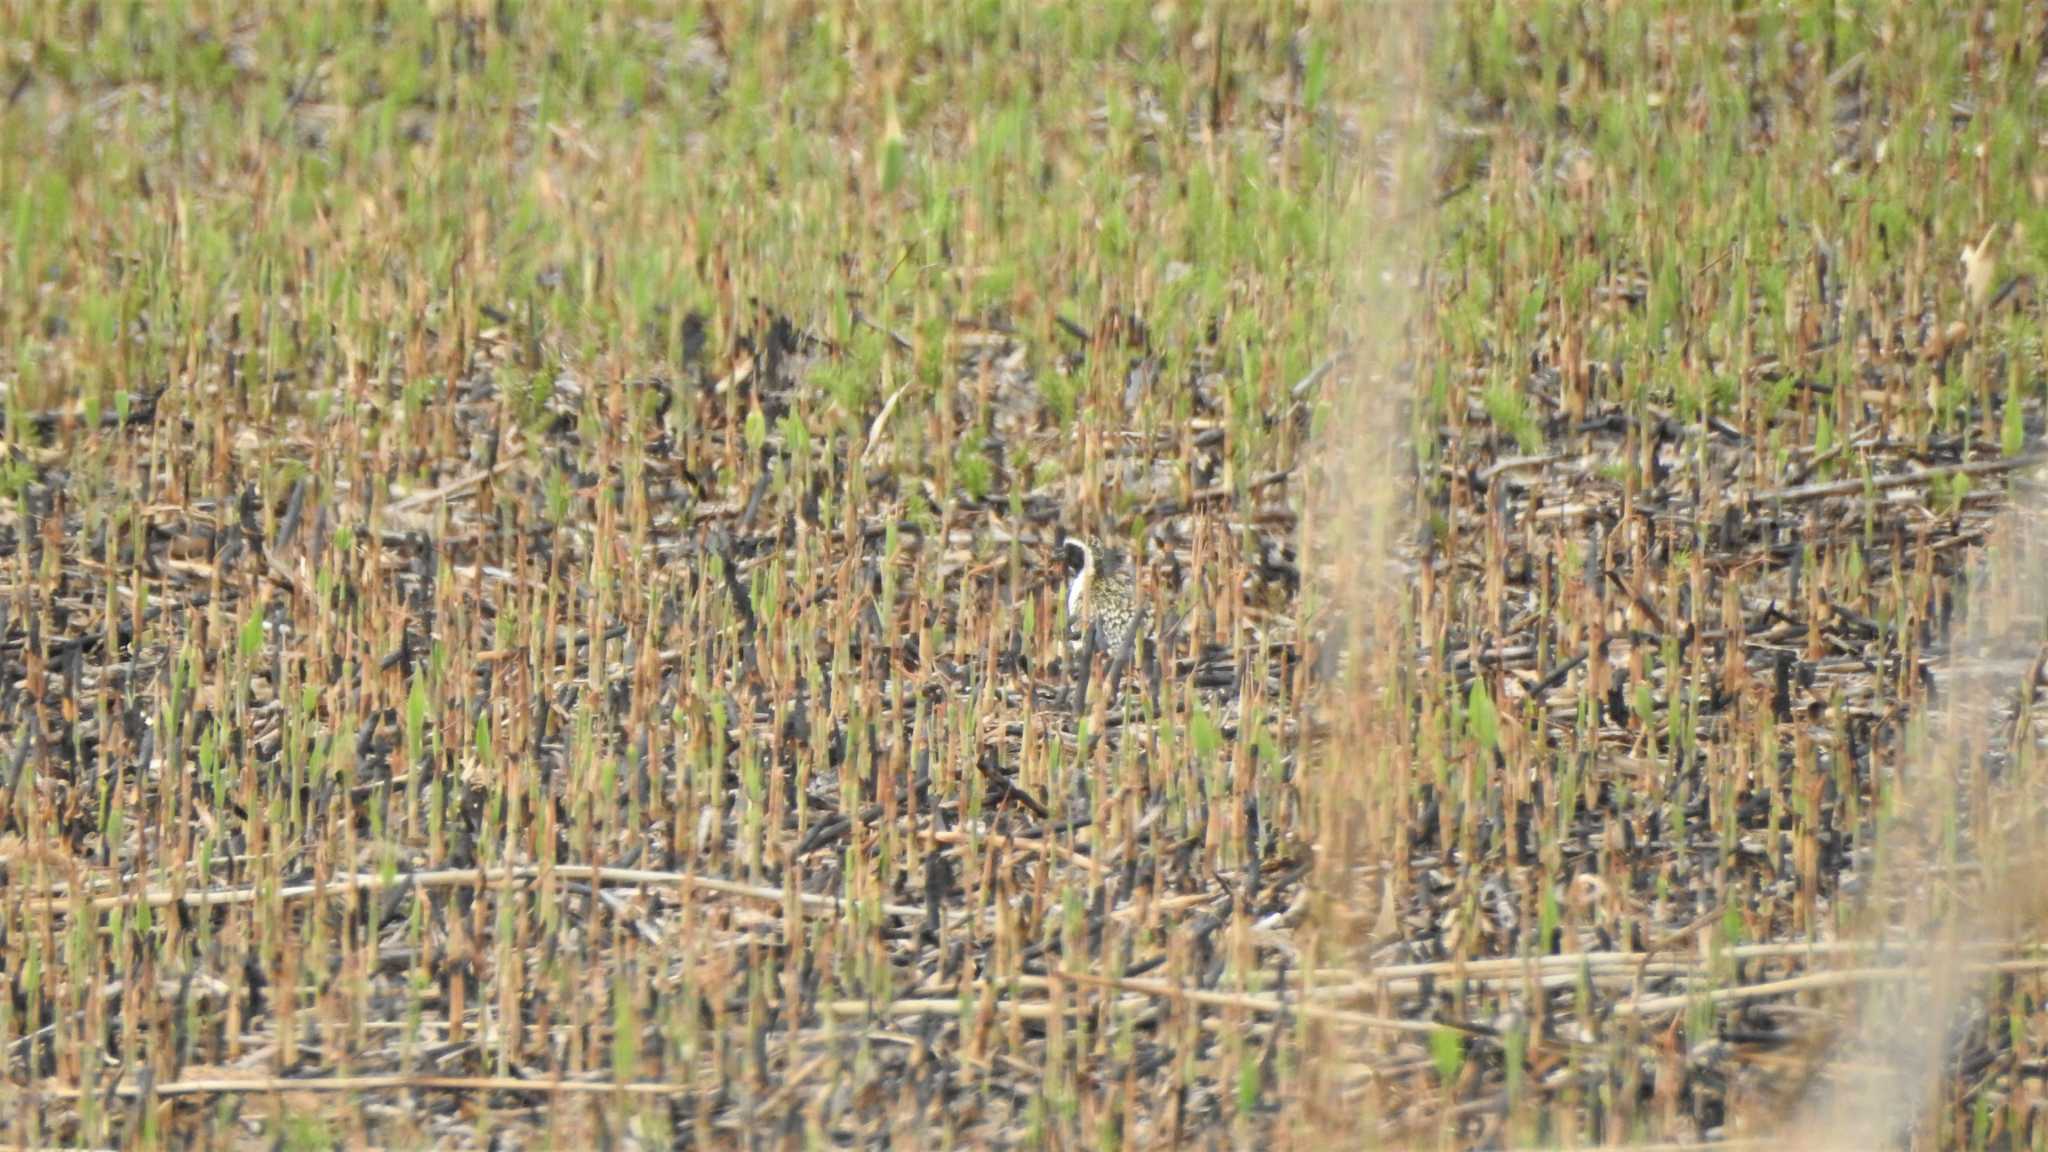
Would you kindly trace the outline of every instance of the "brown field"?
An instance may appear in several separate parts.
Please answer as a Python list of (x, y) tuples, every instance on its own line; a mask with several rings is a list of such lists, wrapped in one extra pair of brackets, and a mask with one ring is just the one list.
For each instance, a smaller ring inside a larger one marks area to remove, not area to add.
[[(1089, 1148), (2048, 1147), (2041, 720), (2048, 595), (2042, 507), (2048, 9), (2034, 3), (1781, 5), (903, 2), (126, 4), (0, 5), (0, 1146), (111, 1148)], [(1071, 533), (1129, 548), (1149, 624), (1127, 661), (1072, 646), (1058, 542)]]

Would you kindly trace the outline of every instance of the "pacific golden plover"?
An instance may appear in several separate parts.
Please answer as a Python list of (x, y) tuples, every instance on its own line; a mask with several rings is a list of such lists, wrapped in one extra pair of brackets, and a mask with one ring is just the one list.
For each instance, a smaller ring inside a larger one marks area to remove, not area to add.
[(1062, 545), (1063, 556), (1072, 575), (1068, 587), (1067, 606), (1070, 625), (1085, 639), (1085, 629), (1094, 629), (1098, 648), (1113, 659), (1123, 654), (1141, 620), (1142, 613), (1136, 595), (1131, 561), (1126, 553), (1091, 539), (1068, 537)]

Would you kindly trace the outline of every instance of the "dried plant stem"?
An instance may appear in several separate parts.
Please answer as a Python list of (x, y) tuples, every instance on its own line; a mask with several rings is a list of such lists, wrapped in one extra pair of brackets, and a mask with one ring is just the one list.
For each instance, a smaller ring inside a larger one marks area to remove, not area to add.
[[(316, 884), (299, 884), (278, 889), (267, 898), (283, 901), (333, 897), (398, 888), (499, 888), (546, 878), (611, 886), (661, 888), (718, 894), (778, 905), (792, 899), (812, 912), (846, 912), (849, 901), (815, 893), (792, 893), (784, 889), (684, 873), (566, 864), (548, 867), (528, 866), (494, 870), (448, 869), (386, 876), (369, 873), (343, 873)], [(47, 896), (24, 901), (25, 908), (47, 914), (79, 910), (96, 913), (118, 908), (179, 906), (197, 908), (252, 904), (266, 898), (265, 890), (252, 886), (182, 891), (168, 888), (90, 897), (76, 904), (65, 896)], [(880, 912), (895, 919), (922, 919), (927, 913), (922, 907), (883, 903)]]
[(706, 1094), (716, 1090), (677, 1084), (583, 1080), (535, 1080), (506, 1076), (468, 1077), (400, 1074), (293, 1078), (268, 1076), (199, 1078), (144, 1085), (131, 1080), (112, 1085), (84, 1088), (56, 1083), (37, 1088), (38, 1095), (70, 1100), (89, 1095), (125, 1098), (247, 1094), (337, 1093), (428, 1090), (451, 1091), (498, 1091), (551, 1094), (623, 1095), (657, 1097)]
[[(1908, 966), (1893, 968), (1861, 968), (1819, 972), (1763, 983), (1646, 998), (1622, 1002), (1614, 1007), (1613, 1015), (1624, 1018), (1652, 1016), (1679, 1010), (1702, 1001), (1717, 1005), (1743, 1002), (1806, 991), (1884, 982), (1912, 982), (1932, 979), (1938, 970), (1929, 966)], [(2048, 972), (2048, 960), (2018, 960), (1991, 962), (1968, 962), (1949, 967), (1954, 971), (1967, 974), (2015, 974)]]

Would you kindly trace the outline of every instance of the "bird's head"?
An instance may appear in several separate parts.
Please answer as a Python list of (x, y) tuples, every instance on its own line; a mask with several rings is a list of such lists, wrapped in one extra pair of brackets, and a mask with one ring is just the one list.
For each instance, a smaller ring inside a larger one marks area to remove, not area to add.
[(1070, 536), (1061, 541), (1060, 554), (1066, 571), (1070, 577), (1078, 577), (1085, 573), (1092, 573), (1095, 563), (1096, 550), (1092, 543), (1083, 538)]
[(1060, 557), (1068, 577), (1066, 605), (1070, 623), (1078, 619), (1096, 574), (1097, 549), (1093, 542), (1081, 537), (1066, 536), (1060, 544)]

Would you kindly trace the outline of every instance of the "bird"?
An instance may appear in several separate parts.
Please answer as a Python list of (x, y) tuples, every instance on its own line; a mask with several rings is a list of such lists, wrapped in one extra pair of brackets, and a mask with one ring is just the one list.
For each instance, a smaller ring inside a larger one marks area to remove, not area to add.
[(1062, 544), (1063, 557), (1072, 575), (1068, 584), (1067, 605), (1069, 624), (1085, 639), (1087, 629), (1093, 629), (1100, 649), (1113, 659), (1123, 654), (1141, 621), (1142, 613), (1136, 594), (1131, 561), (1127, 554), (1091, 538), (1069, 537)]

